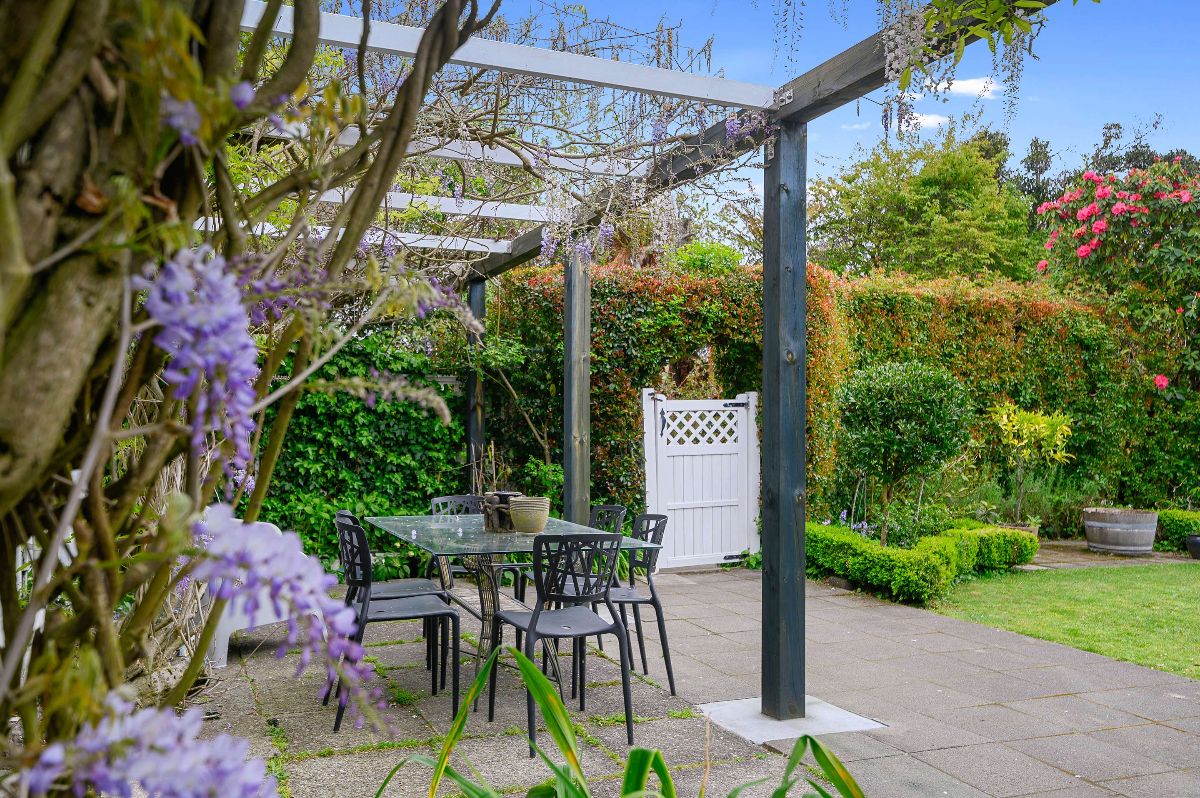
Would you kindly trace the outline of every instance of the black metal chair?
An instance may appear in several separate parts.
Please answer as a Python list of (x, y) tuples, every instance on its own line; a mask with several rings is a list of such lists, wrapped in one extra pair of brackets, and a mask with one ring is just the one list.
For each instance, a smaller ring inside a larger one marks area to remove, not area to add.
[[(627, 510), (624, 506), (616, 505), (597, 505), (590, 508), (588, 527), (609, 534), (621, 534)], [(533, 570), (526, 565), (522, 565), (514, 585), (514, 595), (519, 601), (524, 601), (526, 594), (526, 583), (534, 580)]]
[[(629, 556), (629, 586), (617, 584), (609, 592), (611, 603), (616, 605), (627, 628), (626, 605), (631, 606), (634, 616), (639, 650), (644, 673), (648, 674), (647, 661), (640, 609), (640, 605), (651, 605), (655, 611), (664, 660), (671, 694), (676, 694), (662, 605), (654, 581), (654, 571), (661, 548), (630, 549)], [(641, 514), (634, 519), (631, 537), (661, 546), (668, 520), (667, 515)], [(648, 595), (639, 592), (635, 578), (636, 570), (645, 570)]]
[[(438, 691), (438, 669), (437, 655), (439, 630), (442, 635), (442, 679), (444, 688), (447, 648), (452, 659), (452, 718), (457, 715), (459, 699), (459, 655), (460, 633), (458, 612), (448, 604), (444, 594), (418, 594), (385, 599), (373, 598), (372, 562), (365, 532), (362, 527), (345, 517), (337, 517), (339, 541), (344, 538), (347, 593), (346, 602), (356, 613), (357, 629), (353, 640), (361, 645), (369, 622), (412, 620), (424, 620), (432, 635), (427, 640), (427, 658), (433, 656), (431, 694), (436, 695)], [(322, 703), (327, 704), (332, 694), (336, 692), (339, 701), (333, 731), (339, 731), (347, 700), (342, 689), (342, 682), (339, 677), (336, 688), (328, 687)], [(444, 633), (446, 624), (451, 628), (449, 638)]]
[[(531, 611), (521, 612), (502, 610), (493, 619), (492, 639), (497, 647), (501, 643), (503, 626), (507, 624), (525, 633), (524, 652), (531, 660), (538, 641), (549, 639), (572, 639), (574, 648), (573, 673), (579, 687), (580, 710), (586, 709), (586, 660), (581, 654), (586, 638), (593, 635), (612, 634), (617, 636), (621, 655), (620, 664), (628, 743), (633, 744), (633, 720), (630, 678), (632, 666), (628, 636), (625, 628), (619, 621), (603, 619), (588, 606), (593, 602), (606, 604), (611, 618), (617, 618), (617, 612), (608, 597), (620, 552), (621, 538), (620, 534), (579, 533), (562, 535), (543, 534), (534, 540), (533, 567), (537, 601)], [(533, 744), (536, 740), (536, 732), (533, 696), (527, 692), (528, 733), (531, 744), (530, 757), (534, 756)], [(497, 668), (490, 674), (489, 697), (489, 721), (494, 718)], [(566, 605), (554, 610), (548, 607)]]
[[(439, 594), (443, 592), (443, 586), (431, 579), (417, 577), (392, 579), (373, 583), (372, 596), (377, 600), (425, 594)], [(348, 566), (344, 536), (338, 528), (339, 550), (339, 563), (344, 574)], [(360, 521), (350, 510), (339, 510), (336, 514), (335, 519), (344, 519), (356, 526), (363, 527)]]

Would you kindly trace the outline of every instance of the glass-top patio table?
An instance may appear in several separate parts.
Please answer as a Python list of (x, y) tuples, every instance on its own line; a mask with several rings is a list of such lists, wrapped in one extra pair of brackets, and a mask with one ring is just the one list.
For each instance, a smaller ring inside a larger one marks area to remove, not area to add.
[[(500, 608), (529, 609), (517, 601), (500, 595), (498, 570), (505, 564), (507, 555), (533, 553), (535, 539), (540, 535), (509, 532), (488, 532), (484, 530), (484, 516), (465, 515), (366, 517), (368, 523), (439, 558), (457, 557), (468, 571), (476, 576), (479, 602), (478, 615), (482, 623), (476, 661), (478, 669), (480, 660), (491, 653), (492, 617)], [(550, 517), (542, 534), (566, 534), (597, 533), (597, 529)], [(622, 550), (660, 548), (659, 545), (624, 536)], [(473, 613), (475, 608), (463, 600), (464, 596), (452, 592), (450, 596)], [(441, 571), (449, 574), (448, 566)], [(547, 652), (556, 660), (551, 649)]]

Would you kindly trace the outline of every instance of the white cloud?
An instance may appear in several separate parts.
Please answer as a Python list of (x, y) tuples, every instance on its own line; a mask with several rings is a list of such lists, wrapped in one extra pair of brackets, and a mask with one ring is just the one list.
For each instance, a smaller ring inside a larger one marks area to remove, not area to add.
[(957, 95), (963, 95), (987, 99), (994, 99), (998, 96), (997, 91), (998, 86), (991, 77), (971, 78), (956, 79), (950, 82), (948, 89), (949, 93)]
[(912, 120), (922, 129), (939, 127), (949, 122), (949, 117), (938, 114), (913, 113)]
[(864, 121), (850, 124), (843, 124), (840, 126), (842, 130), (854, 131), (859, 130), (866, 130), (872, 126), (871, 122)]

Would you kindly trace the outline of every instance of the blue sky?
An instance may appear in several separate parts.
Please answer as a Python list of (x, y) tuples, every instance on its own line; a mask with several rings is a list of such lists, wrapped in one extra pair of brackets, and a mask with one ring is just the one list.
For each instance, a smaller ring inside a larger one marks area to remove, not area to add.
[[(1005, 126), (1003, 99), (979, 100), (974, 96), (953, 96), (948, 104), (927, 97), (916, 104), (918, 113), (946, 116), (982, 107), (984, 121), (1008, 131), (1019, 153), (1034, 135), (1050, 140), (1064, 165), (1073, 165), (1098, 139), (1102, 124), (1115, 120), (1129, 127), (1152, 120), (1156, 112), (1164, 115), (1164, 124), (1151, 141), (1162, 149), (1182, 147), (1200, 154), (1200, 36), (1200, 0), (1079, 0), (1061, 0), (1047, 11), (1048, 22), (1034, 49), (1040, 60), (1028, 60), (1015, 117)], [(713, 68), (724, 67), (727, 77), (778, 85), (871, 34), (877, 26), (875, 0), (847, 0), (849, 17), (847, 29), (830, 19), (829, 4), (841, 7), (843, 0), (806, 0), (802, 30), (792, 63), (774, 53), (776, 0), (700, 0), (680, 3), (667, 0), (607, 0), (585, 4), (593, 16), (608, 16), (635, 29), (651, 29), (661, 17), (683, 23), (683, 42), (696, 45), (714, 36)], [(810, 164), (815, 172), (826, 173), (852, 154), (856, 144), (871, 146), (882, 137), (878, 107), (863, 101), (857, 116), (854, 104), (830, 113), (810, 125)], [(959, 68), (958, 78), (987, 78), (993, 70), (987, 47), (980, 43), (971, 47)], [(510, 15), (525, 7), (536, 8), (540, 0), (510, 0), (503, 6)]]

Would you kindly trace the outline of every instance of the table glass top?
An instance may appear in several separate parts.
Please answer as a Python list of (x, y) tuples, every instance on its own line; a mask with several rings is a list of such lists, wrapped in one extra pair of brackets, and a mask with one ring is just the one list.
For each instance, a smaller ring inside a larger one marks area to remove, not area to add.
[[(532, 553), (536, 534), (484, 532), (482, 515), (367, 517), (366, 522), (435, 555), (450, 556), (469, 554), (499, 554)], [(598, 530), (559, 519), (549, 518), (544, 532), (553, 534), (594, 533)], [(661, 548), (656, 545), (625, 536), (622, 543), (622, 549)]]

